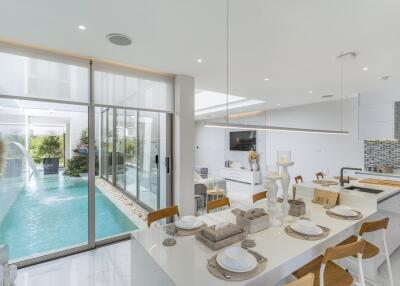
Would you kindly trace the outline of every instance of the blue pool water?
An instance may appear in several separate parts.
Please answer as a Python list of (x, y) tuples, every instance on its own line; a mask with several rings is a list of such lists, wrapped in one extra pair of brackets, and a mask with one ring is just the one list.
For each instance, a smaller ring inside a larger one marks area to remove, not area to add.
[[(41, 190), (37, 190), (36, 187), (22, 186), (6, 191), (20, 191), (0, 225), (0, 244), (8, 244), (10, 249), (10, 259), (18, 259), (40, 255), (45, 253), (80, 245), (87, 244), (88, 236), (88, 194), (87, 181), (83, 179), (71, 179), (57, 176), (44, 179)], [(126, 216), (100, 191), (96, 188), (96, 240), (135, 230), (137, 226)]]

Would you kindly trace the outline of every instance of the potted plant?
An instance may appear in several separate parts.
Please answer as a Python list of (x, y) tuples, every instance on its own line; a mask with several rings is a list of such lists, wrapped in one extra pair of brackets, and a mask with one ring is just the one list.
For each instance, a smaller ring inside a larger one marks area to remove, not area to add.
[(59, 165), (60, 157), (62, 157), (62, 151), (61, 146), (60, 137), (56, 136), (46, 136), (42, 138), (40, 143), (37, 147), (37, 153), (42, 159), (43, 163), (44, 175), (53, 174), (58, 174), (59, 170)]

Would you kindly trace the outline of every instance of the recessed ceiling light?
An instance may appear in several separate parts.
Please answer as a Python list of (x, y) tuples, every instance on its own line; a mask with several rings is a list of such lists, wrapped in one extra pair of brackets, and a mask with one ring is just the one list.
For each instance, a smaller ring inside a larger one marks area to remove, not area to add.
[(198, 64), (199, 63), (202, 63), (204, 61), (201, 59), (197, 59)]
[(86, 30), (86, 27), (84, 25), (80, 25), (77, 27), (81, 30)]
[(132, 41), (128, 36), (121, 34), (115, 33), (111, 33), (113, 34), (108, 34), (106, 37), (110, 42), (116, 45), (121, 46), (127, 46), (131, 44), (132, 42)]
[(363, 71), (366, 71), (370, 68), (366, 67), (365, 67), (364, 66)]
[(391, 77), (388, 75), (384, 75), (386, 76), (382, 76), (381, 79), (383, 80), (387, 80)]
[(269, 81), (269, 78), (264, 78), (265, 81)]
[(280, 102), (279, 104), (278, 102), (277, 106), (281, 106)]
[(331, 94), (330, 94), (326, 95), (322, 95), (322, 98), (330, 98), (335, 96)]
[(310, 89), (309, 94), (312, 94), (314, 92), (311, 90)]

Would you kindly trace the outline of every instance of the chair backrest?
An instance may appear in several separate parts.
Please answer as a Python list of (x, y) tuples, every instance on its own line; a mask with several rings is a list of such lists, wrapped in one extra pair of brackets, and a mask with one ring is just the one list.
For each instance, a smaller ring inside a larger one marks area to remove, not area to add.
[(363, 253), (366, 244), (366, 240), (361, 240), (359, 241), (343, 245), (332, 247), (327, 248), (324, 255), (322, 263), (326, 265), (330, 260), (339, 259)]
[(226, 198), (223, 198), (207, 202), (207, 212), (208, 214), (211, 210), (225, 206), (229, 206), (230, 208), (230, 202), (229, 198), (225, 197)]
[(383, 229), (387, 229), (388, 225), (389, 219), (388, 217), (385, 218), (380, 220), (369, 222), (367, 222), (363, 223), (360, 229), (359, 234), (361, 236), (365, 233), (372, 232)]
[(315, 275), (312, 273), (310, 273), (306, 275), (297, 280), (292, 282), (288, 284), (285, 285), (287, 286), (313, 286), (314, 284)]
[(266, 198), (267, 196), (267, 191), (262, 191), (264, 192), (257, 193), (253, 195), (253, 203), (257, 202), (258, 201)]
[(151, 223), (152, 223), (161, 219), (169, 217), (176, 215), (179, 216), (179, 211), (178, 206), (172, 206), (170, 207), (169, 207), (152, 212), (148, 214), (147, 221), (148, 226), (150, 227)]
[(299, 175), (295, 177), (295, 181), (297, 185), (299, 182), (303, 183), (303, 179), (301, 175)]
[(324, 174), (321, 172), (317, 172), (316, 175), (317, 179), (323, 179), (324, 178)]

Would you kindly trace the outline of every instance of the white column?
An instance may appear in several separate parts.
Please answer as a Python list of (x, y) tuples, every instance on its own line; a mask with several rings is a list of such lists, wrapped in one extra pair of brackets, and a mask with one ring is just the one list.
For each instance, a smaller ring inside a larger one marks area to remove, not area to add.
[(175, 105), (173, 139), (173, 175), (173, 200), (174, 204), (179, 206), (181, 215), (194, 215), (194, 183), (193, 179), (194, 165), (194, 128), (194, 78), (189, 76), (177, 75), (174, 82), (175, 88)]

